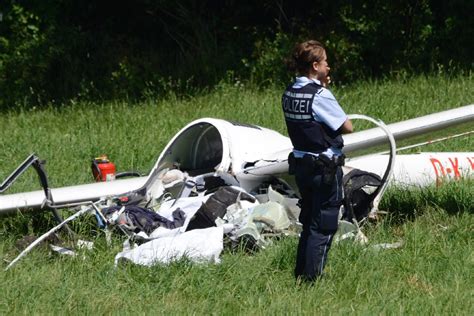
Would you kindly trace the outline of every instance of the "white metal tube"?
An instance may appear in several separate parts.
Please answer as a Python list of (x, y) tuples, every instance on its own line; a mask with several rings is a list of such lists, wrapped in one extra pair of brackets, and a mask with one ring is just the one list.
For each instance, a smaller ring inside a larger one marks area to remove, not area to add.
[(376, 120), (370, 117), (363, 115), (353, 114), (349, 115), (349, 119), (361, 119), (369, 121), (377, 125), (386, 135), (388, 139), (390, 146), (390, 158), (387, 163), (387, 167), (382, 179), (382, 183), (375, 198), (373, 200), (373, 206), (370, 211), (370, 214), (374, 214), (378, 211), (378, 207), (380, 203), (381, 199), (387, 188), (388, 182), (393, 173), (393, 168), (395, 163), (396, 151), (396, 145), (395, 140), (393, 135), (384, 123), (384, 122), (380, 120)]
[[(90, 201), (94, 201), (100, 198), (124, 193), (138, 189), (145, 183), (147, 177), (138, 177), (140, 178), (125, 179), (106, 182), (101, 182), (51, 189), (52, 196), (56, 204), (63, 204)], [(24, 210), (35, 209), (41, 209), (44, 203), (45, 197), (43, 190), (29, 192), (12, 194), (8, 195), (0, 195), (0, 215), (6, 215), (11, 213), (15, 213), (18, 209)]]
[[(463, 107), (436, 113), (392, 124), (387, 125), (396, 140), (403, 139), (443, 129), (452, 126), (474, 121), (474, 103)], [(382, 144), (386, 141), (387, 137), (383, 131), (378, 128), (374, 128), (359, 132), (343, 135), (345, 145), (343, 151), (347, 153), (358, 150), (365, 149)]]

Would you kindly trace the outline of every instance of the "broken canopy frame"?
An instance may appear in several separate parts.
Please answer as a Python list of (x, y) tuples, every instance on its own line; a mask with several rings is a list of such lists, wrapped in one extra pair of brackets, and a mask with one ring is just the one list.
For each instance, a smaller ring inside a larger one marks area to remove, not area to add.
[[(49, 185), (47, 176), (46, 172), (44, 168), (45, 161), (40, 160), (35, 154), (31, 154), (30, 156), (26, 158), (24, 162), (17, 167), (5, 180), (0, 186), (0, 194), (9, 188), (29, 167), (33, 166), (38, 175), (40, 182), (44, 192), (44, 199), (42, 203), (42, 208), (46, 206), (46, 207), (52, 211), (54, 218), (60, 223), (64, 221), (57, 211), (57, 207), (54, 207), (54, 203)], [(69, 233), (73, 233), (72, 232), (66, 224), (66, 227)]]
[[(254, 125), (235, 123), (219, 119), (203, 118), (190, 123), (178, 132), (163, 150), (149, 175), (142, 177), (51, 189), (56, 206), (87, 201), (96, 201), (101, 198), (126, 194), (131, 192), (149, 199), (158, 195), (163, 189), (158, 182), (167, 168), (179, 167), (191, 176), (217, 175), (224, 179), (227, 183), (237, 185), (249, 192), (265, 181), (280, 175), (286, 174), (288, 170), (287, 157), (292, 148), (289, 138), (282, 135), (275, 131)], [(386, 126), (397, 140), (427, 133), (463, 123), (474, 121), (474, 104), (388, 125)], [(44, 191), (0, 195), (0, 215), (16, 212), (18, 210), (41, 210), (44, 206)], [(386, 135), (379, 127), (350, 134), (344, 136), (345, 147), (344, 151), (348, 153), (378, 145), (386, 142)], [(357, 167), (357, 163), (362, 163), (363, 159), (351, 159), (346, 163), (350, 166)], [(388, 156), (377, 156), (383, 166), (387, 165)], [(371, 172), (371, 168), (360, 168)], [(371, 165), (369, 160), (365, 165)]]
[[(369, 216), (373, 216), (378, 210), (379, 205), (383, 195), (388, 185), (388, 179), (392, 176), (395, 162), (396, 150), (396, 145), (395, 140), (393, 135), (384, 122), (380, 120), (376, 120), (370, 117), (363, 115), (353, 114), (348, 116), (350, 120), (359, 119), (366, 120), (371, 122), (378, 126), (386, 135), (388, 139), (390, 147), (388, 163), (384, 173), (381, 180), (381, 185), (376, 189), (375, 196), (372, 202), (372, 207), (369, 213)], [(356, 217), (352, 214), (354, 219)]]
[(54, 203), (51, 195), (51, 191), (48, 184), (47, 174), (44, 168), (45, 161), (40, 160), (34, 153), (27, 157), (24, 162), (19, 165), (4, 181), (0, 186), (0, 194), (7, 190), (11, 186), (29, 167), (33, 166), (38, 175), (42, 187), (44, 191), (45, 198), (42, 204), (45, 205), (53, 204)]

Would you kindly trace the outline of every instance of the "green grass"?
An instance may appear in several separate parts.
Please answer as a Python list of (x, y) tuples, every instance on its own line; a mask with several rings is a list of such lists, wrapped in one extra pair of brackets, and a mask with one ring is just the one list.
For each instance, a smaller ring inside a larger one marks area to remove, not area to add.
[[(0, 314), (99, 314), (122, 313), (133, 314), (341, 314), (451, 314), (470, 315), (474, 313), (474, 250), (473, 184), (471, 179), (439, 187), (411, 191), (391, 189), (382, 201), (382, 208), (391, 212), (376, 224), (371, 224), (364, 229), (370, 241), (367, 247), (345, 242), (333, 246), (324, 279), (312, 286), (297, 286), (292, 276), (297, 240), (289, 237), (276, 241), (272, 247), (253, 255), (225, 251), (220, 265), (196, 265), (183, 260), (167, 266), (141, 267), (127, 264), (114, 268), (114, 256), (121, 248), (122, 237), (116, 235), (110, 248), (106, 246), (102, 233), (96, 231), (91, 218), (80, 220), (75, 227), (85, 238), (96, 242), (96, 249), (74, 258), (54, 256), (45, 249), (34, 250), (11, 270), (4, 272), (5, 262), (1, 265), (0, 278), (2, 293), (0, 300)], [(222, 84), (209, 93), (190, 99), (167, 98), (130, 105), (125, 102), (112, 102), (105, 104), (73, 104), (65, 108), (7, 112), (0, 115), (0, 182), (30, 153), (34, 152), (48, 161), (47, 170), (53, 187), (91, 182), (90, 158), (105, 153), (116, 163), (120, 171), (136, 169), (146, 172), (152, 167), (161, 150), (177, 131), (192, 120), (203, 117), (214, 117), (261, 125), (285, 133), (279, 102), (281, 89), (258, 90), (250, 87)], [(360, 113), (380, 118), (389, 123), (473, 103), (474, 97), (474, 77), (468, 75), (451, 78), (442, 76), (407, 78), (400, 81), (362, 82), (354, 86), (334, 88), (334, 93), (348, 113)], [(14, 246), (15, 240), (25, 234), (40, 234), (52, 223), (48, 214), (36, 215), (25, 214), (0, 220), (0, 259), (11, 260), (18, 252)], [(428, 150), (472, 151), (472, 138), (465, 137), (449, 143), (431, 145)], [(6, 193), (40, 189), (35, 173), (29, 171)], [(370, 247), (378, 243), (389, 243), (403, 240), (403, 248), (377, 251)]]
[(359, 314), (438, 313), (471, 315), (474, 309), (472, 298), (473, 293), (474, 243), (472, 237), (474, 226), (474, 216), (464, 212), (452, 216), (437, 208), (430, 208), (415, 220), (394, 227), (383, 222), (368, 229), (370, 245), (403, 240), (404, 246), (398, 249), (380, 251), (346, 242), (333, 246), (325, 277), (313, 287), (296, 285), (292, 275), (297, 238), (287, 238), (278, 241), (270, 248), (254, 255), (225, 252), (220, 265), (198, 265), (183, 261), (169, 265), (146, 268), (130, 265), (113, 266), (113, 257), (119, 249), (118, 241), (112, 249), (107, 249), (99, 238), (97, 249), (86, 254), (86, 259), (49, 257), (46, 251), (35, 251), (15, 268), (0, 274), (0, 281), (4, 284), (0, 309), (1, 314), (21, 314), (29, 312), (61, 314), (65, 313), (98, 314), (117, 312), (129, 313), (222, 314), (344, 313), (354, 311)]

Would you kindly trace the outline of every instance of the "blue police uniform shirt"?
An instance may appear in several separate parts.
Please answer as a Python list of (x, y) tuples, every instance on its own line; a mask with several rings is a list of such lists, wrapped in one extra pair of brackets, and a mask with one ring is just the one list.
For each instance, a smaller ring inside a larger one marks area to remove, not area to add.
[[(323, 87), (321, 93), (315, 95), (312, 106), (312, 113), (316, 121), (324, 123), (334, 131), (338, 130), (347, 119), (347, 116), (331, 92), (327, 89)], [(310, 83), (314, 82), (317, 84), (322, 86), (321, 82), (317, 79), (313, 79), (304, 76), (300, 77), (297, 77), (292, 87), (296, 89), (301, 88)], [(342, 151), (338, 148), (331, 147), (322, 153), (329, 157), (336, 155), (341, 155)], [(304, 156), (308, 152), (293, 150), (295, 157), (300, 158)]]

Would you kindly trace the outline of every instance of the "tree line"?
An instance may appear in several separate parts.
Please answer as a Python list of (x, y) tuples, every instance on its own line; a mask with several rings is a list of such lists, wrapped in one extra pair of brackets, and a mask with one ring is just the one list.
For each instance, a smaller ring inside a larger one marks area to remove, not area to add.
[(220, 82), (247, 82), (260, 86), (286, 83), (291, 75), (286, 71), (283, 61), (297, 41), (311, 38), (321, 41), (327, 48), (334, 81), (340, 84), (348, 84), (359, 78), (377, 78), (401, 74), (440, 71), (471, 71), (473, 64), (474, 19), (470, 16), (474, 9), (474, 0), (405, 0), (395, 1), (373, 0), (292, 1), (180, 0), (171, 1), (161, 0), (111, 1), (48, 0), (38, 1), (2, 0), (0, 4), (0, 109), (54, 104), (61, 105), (71, 100), (123, 99), (137, 100), (169, 93), (187, 95), (211, 87)]

